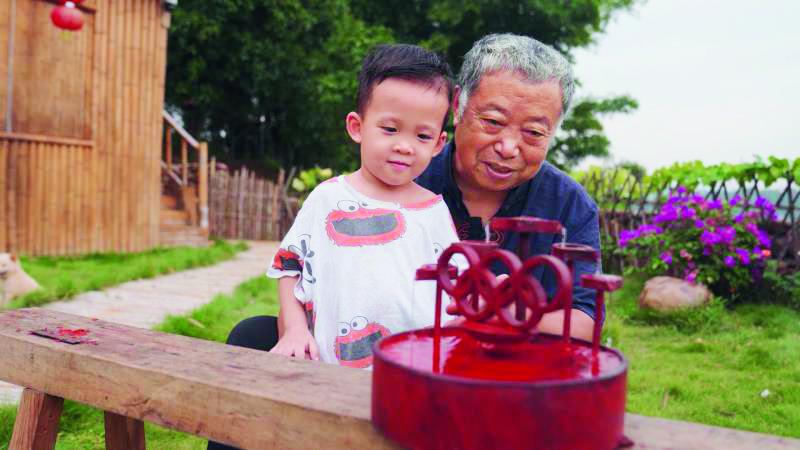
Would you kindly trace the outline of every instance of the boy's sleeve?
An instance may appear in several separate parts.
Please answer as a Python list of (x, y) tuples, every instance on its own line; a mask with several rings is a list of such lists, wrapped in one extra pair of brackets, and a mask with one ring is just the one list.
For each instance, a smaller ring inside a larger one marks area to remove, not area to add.
[(303, 282), (303, 275), (306, 270), (306, 258), (312, 256), (311, 248), (314, 214), (314, 195), (309, 195), (300, 210), (292, 225), (281, 242), (280, 247), (275, 255), (266, 275), (271, 278), (293, 277), (300, 276), (300, 280), (297, 284), (294, 291), (298, 300), (304, 302), (311, 297), (310, 287), (308, 283)]

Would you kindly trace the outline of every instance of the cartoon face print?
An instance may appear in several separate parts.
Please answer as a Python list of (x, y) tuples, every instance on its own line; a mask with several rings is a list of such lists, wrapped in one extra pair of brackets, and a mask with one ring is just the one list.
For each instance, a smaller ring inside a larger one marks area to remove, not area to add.
[(382, 325), (374, 322), (370, 323), (368, 319), (362, 316), (356, 316), (348, 323), (339, 322), (338, 327), (338, 335), (335, 340), (334, 345), (334, 350), (340, 365), (357, 368), (364, 368), (369, 366), (373, 363), (372, 345), (382, 337), (387, 336), (391, 334), (390, 330)]
[(314, 253), (310, 248), (310, 235), (304, 234), (299, 236), (300, 240), (300, 247), (293, 245), (288, 246), (289, 251), (299, 256), (304, 268), (303, 275), (304, 280), (310, 283), (315, 283), (316, 279), (313, 275), (312, 267), (309, 260), (314, 257)]
[[(299, 271), (303, 273), (304, 280), (310, 283), (315, 283), (316, 279), (313, 275), (312, 268), (309, 260), (314, 256), (314, 252), (310, 248), (308, 242), (310, 242), (310, 235), (305, 234), (300, 236), (300, 247), (293, 245), (289, 245), (287, 249), (282, 248), (277, 252), (273, 261), (272, 267), (279, 270), (294, 271)], [(303, 271), (304, 267), (307, 270)]]
[(393, 241), (402, 236), (406, 228), (405, 218), (401, 212), (384, 209), (368, 209), (366, 204), (348, 200), (342, 200), (336, 205), (339, 209), (331, 212), (326, 219), (326, 230), (329, 237), (337, 246), (360, 246), (385, 244)]

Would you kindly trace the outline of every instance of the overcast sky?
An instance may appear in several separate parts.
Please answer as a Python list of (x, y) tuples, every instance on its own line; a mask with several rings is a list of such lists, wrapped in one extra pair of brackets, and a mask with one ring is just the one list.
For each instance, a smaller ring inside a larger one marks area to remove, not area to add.
[[(752, 162), (756, 154), (764, 158), (771, 156), (794, 159), (800, 156), (800, 0), (650, 0), (627, 12), (617, 13), (593, 46), (575, 51), (575, 72), (582, 84), (577, 96), (606, 96), (627, 94), (639, 101), (639, 108), (631, 114), (616, 114), (602, 119), (614, 161), (626, 160), (641, 163), (651, 174), (654, 169), (697, 159), (706, 164)], [(596, 159), (580, 165), (605, 164)]]

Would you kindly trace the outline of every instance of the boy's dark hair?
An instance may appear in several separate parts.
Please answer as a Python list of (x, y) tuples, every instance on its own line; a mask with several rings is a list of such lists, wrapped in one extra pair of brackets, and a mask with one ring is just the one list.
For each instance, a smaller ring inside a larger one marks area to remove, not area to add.
[(422, 83), (432, 87), (438, 84), (445, 86), (447, 90), (448, 110), (443, 120), (443, 128), (446, 126), (453, 94), (452, 72), (447, 62), (440, 56), (419, 46), (404, 44), (384, 44), (373, 47), (366, 56), (358, 76), (357, 111), (362, 117), (375, 86), (388, 78), (399, 78), (404, 80)]

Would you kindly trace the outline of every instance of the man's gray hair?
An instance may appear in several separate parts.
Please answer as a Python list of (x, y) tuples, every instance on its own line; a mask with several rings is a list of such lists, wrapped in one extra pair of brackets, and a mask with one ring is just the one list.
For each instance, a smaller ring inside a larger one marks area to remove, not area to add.
[(459, 96), (459, 109), (455, 112), (459, 118), (463, 116), (464, 109), (469, 99), (477, 88), (483, 76), (490, 73), (500, 71), (512, 71), (523, 75), (528, 82), (535, 83), (550, 81), (557, 81), (561, 89), (562, 108), (560, 118), (564, 117), (569, 108), (574, 91), (574, 80), (571, 67), (566, 58), (554, 49), (530, 37), (507, 33), (505, 34), (490, 34), (475, 42), (472, 48), (466, 54), (458, 76), (458, 83), (461, 89)]

